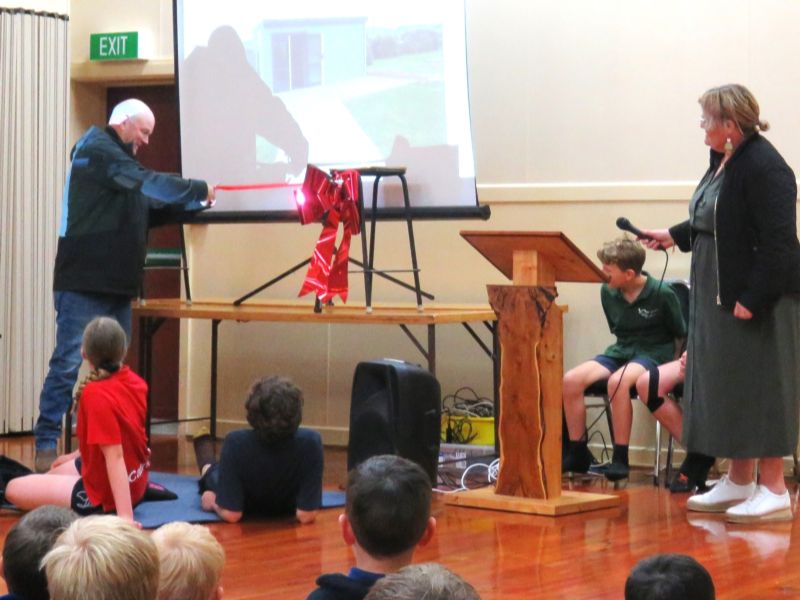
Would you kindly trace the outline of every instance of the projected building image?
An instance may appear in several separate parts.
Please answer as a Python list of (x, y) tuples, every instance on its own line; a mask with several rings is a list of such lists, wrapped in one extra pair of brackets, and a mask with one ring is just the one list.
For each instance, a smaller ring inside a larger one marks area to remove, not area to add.
[[(378, 165), (406, 167), (412, 197), (424, 206), (475, 205), (474, 172), (467, 95), (463, 3), (448, 1), (459, 10), (431, 15), (429, 11), (410, 17), (406, 7), (402, 21), (380, 8), (355, 2), (349, 11), (337, 5), (337, 16), (302, 16), (303, 2), (283, 18), (259, 16), (270, 11), (234, 1), (229, 8), (241, 6), (244, 17), (214, 24), (222, 14), (199, 16), (202, 7), (186, 2), (179, 12), (179, 59), (180, 96), (184, 174), (218, 172), (220, 178), (246, 183), (264, 180), (297, 183), (303, 180), (301, 160), (326, 168)], [(224, 204), (247, 210), (284, 209), (290, 205), (289, 194), (275, 191), (254, 197), (251, 192)], [(240, 136), (233, 153), (203, 149), (203, 132), (220, 112), (227, 115), (213, 127), (218, 141)], [(233, 60), (201, 59), (202, 55), (214, 56), (220, 38), (236, 34), (237, 42), (226, 40), (225, 55), (236, 56), (230, 49), (237, 44), (246, 67)], [(400, 205), (400, 188), (387, 185), (378, 204), (385, 206)], [(220, 90), (210, 95), (204, 92), (211, 76)], [(237, 156), (240, 164), (224, 167)]]

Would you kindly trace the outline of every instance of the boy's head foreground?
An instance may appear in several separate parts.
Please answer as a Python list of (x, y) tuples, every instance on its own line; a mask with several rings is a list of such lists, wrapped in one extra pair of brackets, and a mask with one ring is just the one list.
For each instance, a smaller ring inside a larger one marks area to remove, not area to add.
[(182, 522), (174, 522), (159, 527), (151, 536), (158, 550), (160, 565), (158, 600), (215, 600), (223, 596), (219, 582), (225, 561), (225, 554), (221, 545), (206, 527)]
[(258, 381), (253, 385), (245, 404), (248, 422), (254, 429), (259, 437), (264, 443), (271, 444), (290, 437), (297, 431), (302, 418), (303, 396), (302, 391), (288, 378), (277, 376), (272, 376)]
[[(346, 495), (346, 513), (341, 518), (345, 539), (350, 543), (354, 542), (372, 558), (385, 559), (413, 553), (414, 548), (421, 542), (426, 542), (434, 532), (435, 520), (430, 517), (432, 485), (427, 475), (418, 464), (400, 457), (391, 455), (382, 455), (370, 458), (351, 470), (348, 476)], [(355, 540), (348, 539), (351, 533)]]
[(404, 567), (395, 573), (389, 574), (375, 583), (365, 598), (367, 600), (480, 600), (480, 596), (473, 586), (460, 577), (443, 566), (436, 563), (423, 563)]
[(42, 564), (45, 569), (51, 598), (57, 600), (152, 600), (156, 597), (159, 578), (159, 561), (156, 546), (149, 536), (131, 523), (115, 516), (103, 515), (84, 517), (75, 521), (60, 535), (52, 549), (43, 559)]
[(625, 600), (715, 600), (715, 588), (710, 574), (700, 563), (690, 556), (679, 554), (659, 554), (641, 560), (633, 568), (625, 584)]
[(85, 356), (93, 367), (110, 372), (118, 370), (124, 359), (127, 349), (127, 339), (124, 330), (115, 319), (108, 317), (98, 317), (89, 322), (84, 331), (82, 341), (82, 349)]
[(29, 600), (48, 600), (49, 595), (45, 573), (40, 567), (41, 560), (49, 551), (58, 537), (78, 516), (69, 509), (53, 506), (42, 506), (24, 515), (9, 531), (3, 548), (2, 561), (3, 577), (6, 581), (9, 592)]
[(610, 286), (619, 288), (621, 283), (615, 275), (631, 280), (640, 275), (645, 261), (645, 248), (638, 242), (626, 237), (622, 237), (606, 243), (597, 252), (597, 257), (602, 263), (604, 272), (611, 275)]

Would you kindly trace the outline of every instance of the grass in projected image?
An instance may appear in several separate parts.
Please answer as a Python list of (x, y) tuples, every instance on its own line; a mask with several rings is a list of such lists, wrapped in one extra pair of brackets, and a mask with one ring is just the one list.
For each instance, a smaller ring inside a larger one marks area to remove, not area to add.
[(435, 82), (411, 83), (404, 86), (389, 89), (348, 101), (345, 105), (364, 131), (380, 150), (383, 156), (390, 156), (397, 132), (402, 132), (411, 146), (442, 145), (446, 140), (445, 113), (445, 92), (443, 80)]
[(441, 51), (412, 53), (372, 60), (366, 72), (370, 76), (390, 77), (408, 80), (408, 84), (346, 101), (346, 106), (362, 128), (380, 150), (382, 155), (389, 157), (397, 132), (403, 132), (411, 146), (422, 146), (442, 144), (446, 141), (443, 68)]

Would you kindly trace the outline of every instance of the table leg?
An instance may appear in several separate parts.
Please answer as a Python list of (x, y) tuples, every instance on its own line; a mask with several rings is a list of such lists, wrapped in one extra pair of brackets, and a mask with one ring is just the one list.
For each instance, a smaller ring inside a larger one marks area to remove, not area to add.
[(218, 352), (218, 331), (221, 320), (217, 319), (212, 319), (212, 326), (211, 351), (211, 378), (210, 401), (210, 431), (212, 438), (216, 439), (217, 411), (217, 374)]

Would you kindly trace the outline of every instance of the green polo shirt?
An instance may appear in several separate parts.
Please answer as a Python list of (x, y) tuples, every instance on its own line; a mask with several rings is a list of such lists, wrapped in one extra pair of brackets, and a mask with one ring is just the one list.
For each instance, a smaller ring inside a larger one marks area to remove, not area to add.
[(660, 364), (674, 359), (675, 348), (674, 339), (686, 337), (686, 325), (684, 321), (679, 300), (674, 292), (668, 284), (662, 283), (659, 290), (659, 281), (645, 273), (647, 280), (639, 295), (634, 301), (629, 303), (624, 297), (621, 290), (612, 288), (604, 283), (601, 288), (601, 302), (611, 332), (618, 339), (602, 353), (612, 358), (627, 361), (639, 356), (645, 356)]

